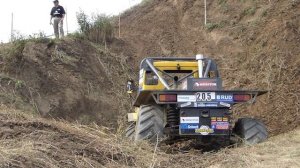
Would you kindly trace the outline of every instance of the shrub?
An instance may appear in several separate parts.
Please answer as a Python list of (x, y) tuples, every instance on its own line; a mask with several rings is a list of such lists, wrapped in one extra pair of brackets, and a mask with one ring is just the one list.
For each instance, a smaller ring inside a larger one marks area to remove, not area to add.
[(112, 18), (106, 15), (102, 14), (95, 14), (90, 17), (87, 15), (82, 11), (81, 11), (77, 13), (77, 21), (79, 25), (80, 31), (82, 34), (90, 40), (97, 43), (103, 43), (110, 42), (114, 37), (114, 29), (112, 23)]
[(208, 31), (212, 31), (214, 29), (219, 27), (220, 26), (216, 23), (207, 23), (205, 26)]
[(247, 8), (244, 10), (243, 11), (241, 14), (242, 18), (244, 16), (250, 15), (253, 16), (255, 14), (257, 9), (255, 5), (254, 7), (251, 7)]
[(88, 18), (88, 15), (85, 14), (84, 11), (80, 10), (81, 11), (77, 12), (76, 16), (77, 18), (77, 22), (79, 26), (80, 32), (86, 34), (84, 33), (88, 33), (90, 28), (90, 22)]

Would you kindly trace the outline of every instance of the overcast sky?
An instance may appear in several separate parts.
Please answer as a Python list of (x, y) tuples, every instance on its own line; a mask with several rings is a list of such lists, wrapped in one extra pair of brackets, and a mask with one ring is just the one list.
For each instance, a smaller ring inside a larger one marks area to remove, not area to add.
[[(0, 42), (5, 42), (9, 41), (11, 29), (11, 14), (14, 13), (14, 30), (19, 32), (22, 34), (27, 35), (40, 32), (45, 32), (47, 36), (53, 34), (53, 28), (49, 25), (51, 8), (53, 7), (53, 0), (0, 0), (1, 4), (0, 17), (1, 15), (0, 36)], [(95, 13), (104, 13), (108, 15), (116, 15), (121, 12), (141, 2), (141, 0), (60, 0), (60, 4), (64, 7), (68, 15), (69, 32), (75, 32), (78, 28), (76, 18), (76, 13), (81, 9), (88, 14)], [(66, 23), (64, 26), (66, 32)]]

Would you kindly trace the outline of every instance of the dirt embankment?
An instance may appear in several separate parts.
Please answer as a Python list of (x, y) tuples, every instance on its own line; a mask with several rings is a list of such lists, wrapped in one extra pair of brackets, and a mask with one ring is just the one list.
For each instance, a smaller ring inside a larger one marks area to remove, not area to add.
[(122, 17), (122, 36), (124, 40), (132, 45), (135, 49), (135, 60), (136, 64), (146, 56), (192, 56), (198, 53), (202, 53), (217, 60), (226, 89), (242, 88), (249, 89), (258, 89), (269, 90), (269, 94), (259, 99), (257, 104), (248, 108), (243, 106), (235, 111), (239, 116), (251, 116), (261, 118), (267, 125), (271, 134), (279, 134), (295, 128), (300, 124), (300, 54), (300, 9), (300, 1), (269, 1), (265, 0), (253, 1), (245, 1), (223, 0), (208, 1), (208, 24), (204, 26), (204, 10), (203, 1), (199, 0), (182, 1), (178, 0), (154, 0), (126, 12)]
[(116, 126), (118, 121), (129, 108), (128, 101), (125, 92), (125, 83), (128, 78), (131, 67), (126, 57), (123, 56), (121, 52), (117, 53), (109, 52), (102, 47), (84, 40), (73, 38), (67, 38), (61, 41), (53, 41), (49, 40), (37, 41), (16, 42), (13, 46), (6, 48), (2, 48), (1, 53), (2, 59), (4, 63), (0, 65), (1, 72), (0, 77), (1, 87), (2, 91), (1, 96), (1, 102), (7, 104), (12, 104), (22, 109), (26, 104), (27, 110), (31, 106), (33, 110), (44, 116), (48, 116), (86, 123), (94, 122), (95, 121), (101, 125), (110, 126)]

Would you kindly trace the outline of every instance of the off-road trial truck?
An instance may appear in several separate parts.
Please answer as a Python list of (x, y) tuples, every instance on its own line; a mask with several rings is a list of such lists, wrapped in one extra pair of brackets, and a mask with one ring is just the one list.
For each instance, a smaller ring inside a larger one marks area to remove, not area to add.
[[(236, 90), (223, 90), (222, 83), (216, 63), (212, 59), (204, 58), (203, 55), (197, 55), (196, 58), (146, 58), (141, 62), (139, 76), (139, 83), (137, 91), (137, 97), (134, 103), (136, 109), (134, 113), (128, 113), (128, 120), (130, 124), (126, 131), (126, 136), (136, 141), (141, 140), (145, 140), (156, 141), (162, 137), (179, 138), (195, 138), (202, 142), (212, 142), (229, 143), (233, 133), (243, 139), (246, 144), (255, 144), (263, 141), (267, 139), (267, 130), (264, 124), (259, 120), (252, 118), (241, 118), (235, 121), (232, 115), (231, 109), (236, 104), (249, 102), (254, 104), (256, 97), (266, 93), (266, 91)], [(129, 82), (128, 92), (132, 92), (132, 82)]]

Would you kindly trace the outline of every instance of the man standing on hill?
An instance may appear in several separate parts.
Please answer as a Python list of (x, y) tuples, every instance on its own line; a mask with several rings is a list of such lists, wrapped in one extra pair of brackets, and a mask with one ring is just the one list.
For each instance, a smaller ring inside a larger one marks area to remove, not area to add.
[[(63, 37), (64, 37), (63, 22), (66, 13), (63, 7), (59, 5), (59, 1), (58, 0), (54, 0), (53, 3), (54, 3), (54, 7), (52, 9), (50, 14), (51, 16), (50, 21), (50, 25), (53, 25), (54, 29), (54, 33), (56, 38)], [(53, 22), (52, 24), (52, 20), (53, 18)]]

